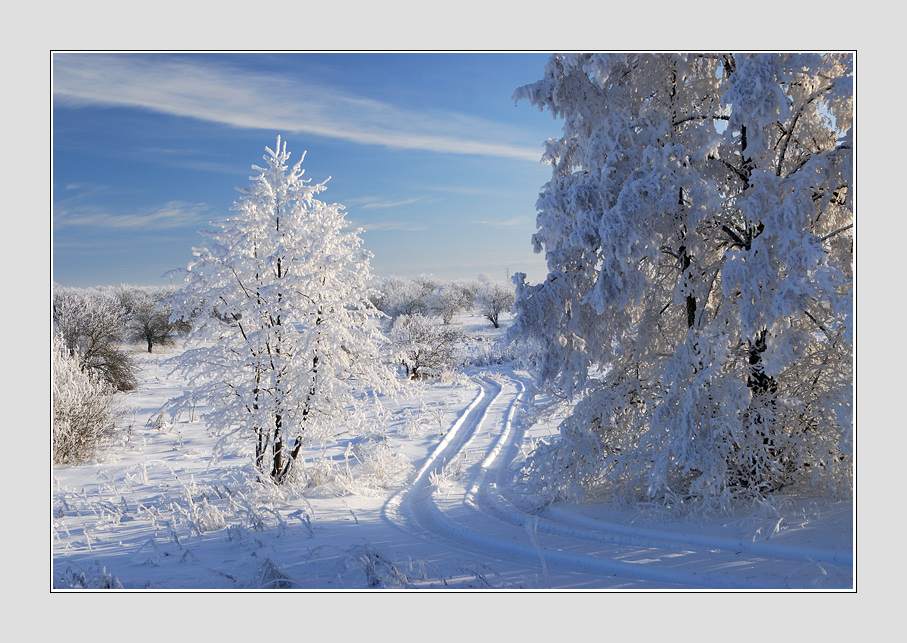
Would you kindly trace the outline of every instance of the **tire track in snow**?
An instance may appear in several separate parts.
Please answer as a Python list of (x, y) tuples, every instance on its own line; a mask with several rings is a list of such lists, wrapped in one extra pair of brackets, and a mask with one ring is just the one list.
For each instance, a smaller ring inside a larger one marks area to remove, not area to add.
[[(450, 502), (438, 502), (429, 476), (437, 470), (436, 461), (452, 462), (466, 445), (474, 445), (480, 438), (480, 429), (488, 423), (489, 410), (502, 391), (501, 385), (486, 378), (479, 378), (480, 392), (460, 417), (417, 474), (410, 487), (396, 494), (385, 507), (385, 517), (411, 533), (475, 555), (522, 564), (532, 573), (554, 566), (576, 573), (655, 581), (669, 584), (708, 585), (702, 578), (697, 583), (688, 575), (665, 570), (654, 573), (642, 566), (540, 547), (537, 540), (525, 525), (527, 521), (538, 519), (526, 514), (525, 520), (517, 522), (501, 520), (496, 511), (489, 511), (484, 503), (479, 504), (478, 492), (492, 468), (497, 471), (497, 485), (505, 475), (498, 458), (502, 451), (515, 449), (513, 421), (519, 394), (512, 400), (502, 421), (503, 429), (480, 464), (469, 468), (473, 473), (471, 483), (461, 499)], [(493, 398), (488, 392), (493, 388), (499, 389)], [(492, 430), (486, 438), (496, 436)], [(520, 383), (521, 394), (525, 387)]]
[[(385, 506), (385, 517), (412, 534), (479, 556), (525, 565), (528, 573), (536, 574), (541, 570), (557, 586), (572, 574), (601, 579), (613, 584), (618, 579), (654, 582), (666, 586), (738, 589), (779, 588), (784, 575), (760, 573), (760, 567), (775, 560), (819, 566), (852, 566), (852, 553), (831, 551), (632, 527), (575, 515), (553, 507), (530, 513), (520, 510), (503, 495), (508, 483), (508, 466), (516, 459), (525, 429), (515, 421), (516, 411), (527, 387), (516, 379), (515, 393), (503, 413), (498, 408), (506, 385), (488, 376), (475, 378), (481, 390), (424, 464), (409, 487), (396, 494)], [(465, 482), (456, 486), (457, 496), (441, 498), (432, 484), (431, 476), (459, 458), (467, 462)], [(470, 465), (467, 458), (471, 452), (485, 452), (481, 461)], [(713, 569), (714, 573), (681, 568), (695, 562), (696, 570)]]
[(432, 488), (430, 481), (431, 474), (443, 469), (446, 464), (453, 461), (474, 434), (476, 427), (480, 425), (492, 400), (488, 393), (489, 385), (487, 380), (479, 380), (479, 393), (453, 424), (437, 447), (432, 451), (408, 487), (395, 494), (384, 507), (385, 518), (414, 534), (430, 537), (432, 533), (424, 529), (414, 515), (413, 507), (429, 501)]

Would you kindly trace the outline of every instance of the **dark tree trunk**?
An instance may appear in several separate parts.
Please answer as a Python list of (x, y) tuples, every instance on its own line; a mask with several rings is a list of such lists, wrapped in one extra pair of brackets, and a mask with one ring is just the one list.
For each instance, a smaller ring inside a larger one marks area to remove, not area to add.
[(747, 385), (751, 390), (754, 396), (762, 396), (770, 393), (774, 393), (777, 389), (777, 384), (773, 377), (766, 375), (763, 368), (761, 355), (767, 350), (766, 337), (767, 332), (764, 328), (757, 336), (751, 345), (748, 356), (748, 360), (751, 367), (747, 381)]
[(278, 484), (282, 483), (283, 471), (283, 452), (282, 437), (278, 437), (273, 444), (273, 458), (271, 474), (271, 478)]
[[(697, 305), (695, 297), (691, 294), (686, 296), (686, 312), (688, 328), (694, 328)], [(689, 255), (685, 246), (681, 246), (679, 250), (681, 261), (682, 276), (686, 274), (692, 263), (692, 257)]]

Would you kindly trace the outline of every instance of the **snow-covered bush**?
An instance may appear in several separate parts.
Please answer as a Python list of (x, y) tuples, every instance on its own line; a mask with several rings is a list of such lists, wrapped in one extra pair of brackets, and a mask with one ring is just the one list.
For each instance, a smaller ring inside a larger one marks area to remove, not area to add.
[[(215, 224), (206, 234), (211, 247), (198, 250), (184, 273), (186, 285), (170, 298), (174, 310), (171, 320), (197, 318), (187, 340), (188, 348), (176, 360), (176, 368), (188, 376), (189, 390), (170, 405), (174, 414), (206, 398), (212, 409), (203, 418), (229, 437), (253, 443), (255, 468), (279, 485), (293, 479), (295, 462), (304, 443), (328, 437), (335, 426), (377, 402), (372, 393), (393, 391), (396, 376), (389, 366), (384, 336), (375, 324), (380, 314), (368, 300), (371, 254), (362, 248), (358, 231), (348, 231), (343, 205), (324, 203), (314, 197), (326, 189), (325, 183), (311, 185), (302, 176), (301, 160), (292, 167), (287, 165), (290, 155), (278, 136), (276, 150), (266, 149), (266, 168), (252, 166), (257, 174), (234, 207), (237, 216)], [(208, 309), (199, 314), (200, 304)]]
[(89, 461), (95, 458), (98, 451), (114, 437), (116, 430), (116, 422), (122, 413), (114, 396), (114, 389), (106, 382), (81, 368), (78, 361), (70, 355), (62, 340), (54, 336), (52, 348), (52, 452), (54, 465), (70, 465)]
[[(348, 451), (343, 474), (338, 477), (338, 481), (342, 482), (346, 492), (358, 495), (374, 495), (403, 483), (412, 471), (413, 466), (409, 459), (403, 454), (393, 452), (386, 441), (382, 440), (375, 443), (371, 448), (362, 451), (361, 455), (357, 455), (354, 451)], [(349, 460), (356, 460), (355, 465)]]
[(400, 434), (405, 437), (420, 437), (428, 433), (430, 429), (422, 413), (414, 413), (408, 408), (403, 411), (403, 421), (400, 430)]
[(460, 360), (459, 348), (463, 338), (462, 333), (448, 326), (438, 323), (437, 319), (418, 314), (399, 316), (393, 323), (390, 333), (391, 338), (403, 356), (403, 363), (412, 380), (429, 376), (438, 376), (445, 372), (456, 369)]
[(537, 337), (545, 346), (538, 376), (549, 392), (575, 404), (561, 428), (561, 440), (531, 465), (547, 485), (569, 496), (601, 485), (622, 497), (724, 504), (737, 496), (760, 496), (797, 487), (847, 495), (852, 486), (853, 178), (853, 58), (837, 54), (633, 54), (557, 54), (548, 61), (543, 79), (514, 93), (564, 120), (563, 137), (546, 143), (552, 177), (539, 195), (535, 250), (546, 254), (549, 274), (540, 285), (519, 283), (513, 334)]
[(317, 458), (313, 461), (299, 464), (295, 471), (297, 486), (301, 488), (317, 489), (332, 496), (345, 495), (375, 496), (403, 483), (412, 471), (413, 465), (405, 454), (393, 452), (385, 439), (374, 441), (365, 440), (356, 444), (348, 443), (344, 452), (342, 461), (326, 457)]
[(477, 337), (475, 341), (465, 342), (463, 352), (463, 361), (471, 367), (492, 367), (506, 364), (515, 370), (533, 370), (538, 367), (544, 346), (536, 337), (509, 337), (505, 336), (499, 338)]

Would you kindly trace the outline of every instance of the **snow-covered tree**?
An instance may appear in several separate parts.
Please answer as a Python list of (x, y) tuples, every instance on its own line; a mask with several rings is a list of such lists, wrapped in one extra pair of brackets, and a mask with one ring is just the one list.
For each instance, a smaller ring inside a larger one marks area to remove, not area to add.
[(425, 299), (425, 307), (431, 314), (439, 316), (445, 325), (449, 325), (457, 313), (468, 308), (470, 305), (468, 298), (468, 293), (458, 286), (455, 282), (451, 282), (438, 287), (427, 295)]
[(477, 295), (482, 285), (478, 280), (462, 279), (457, 279), (450, 284), (462, 293), (463, 303), (466, 309), (470, 309), (474, 306)]
[(203, 398), (211, 403), (208, 424), (232, 437), (253, 442), (255, 467), (279, 484), (291, 481), (302, 444), (310, 440), (323, 439), (344, 422), (355, 431), (356, 412), (377, 401), (376, 394), (393, 390), (394, 380), (375, 320), (379, 314), (367, 299), (371, 254), (362, 247), (359, 231), (348, 231), (343, 205), (324, 203), (314, 197), (327, 187), (302, 178), (301, 161), (288, 167), (289, 154), (278, 136), (276, 149), (266, 148), (265, 167), (252, 166), (256, 174), (233, 208), (238, 213), (205, 232), (211, 247), (195, 250), (195, 258), (184, 271), (185, 285), (173, 298), (173, 320), (190, 318), (202, 301), (209, 310), (197, 316), (188, 340), (190, 348), (178, 359), (178, 368), (188, 375), (190, 390), (173, 404), (175, 409)]
[(422, 273), (414, 278), (413, 281), (420, 289), (423, 299), (442, 285), (441, 280), (430, 274)]
[(564, 120), (563, 137), (547, 141), (545, 157), (554, 171), (539, 197), (535, 251), (545, 253), (549, 274), (541, 284), (530, 285), (519, 275), (514, 333), (535, 335), (546, 344), (539, 380), (575, 405), (556, 444), (543, 448), (530, 464), (531, 474), (553, 493), (570, 496), (601, 486), (626, 497), (723, 503), (742, 495), (760, 496), (798, 485), (848, 494), (852, 483), (853, 180), (852, 173), (853, 60), (851, 54), (633, 54), (557, 54), (548, 61), (542, 81), (516, 90), (514, 100), (525, 99)]
[(428, 293), (416, 280), (405, 277), (391, 275), (381, 279), (375, 288), (373, 300), (376, 307), (392, 319), (402, 315), (425, 314), (427, 310), (425, 300)]
[(482, 284), (475, 298), (475, 307), (482, 316), (490, 321), (495, 328), (499, 328), (499, 322), (500, 314), (504, 312), (510, 312), (515, 302), (516, 293), (512, 284), (501, 282), (489, 281)]

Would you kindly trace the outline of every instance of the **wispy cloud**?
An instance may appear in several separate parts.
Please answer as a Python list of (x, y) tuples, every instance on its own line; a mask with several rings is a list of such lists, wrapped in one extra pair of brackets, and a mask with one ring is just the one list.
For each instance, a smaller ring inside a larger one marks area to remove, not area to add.
[(472, 222), (481, 225), (486, 225), (498, 228), (513, 227), (525, 225), (530, 221), (525, 217), (518, 216), (505, 220), (480, 220)]
[(386, 222), (375, 222), (358, 224), (354, 227), (360, 227), (367, 231), (389, 231), (412, 232), (426, 230), (427, 228), (424, 224), (418, 223), (398, 221), (388, 221)]
[(68, 204), (84, 201), (99, 197), (114, 195), (123, 193), (110, 185), (84, 182), (80, 183), (68, 183), (63, 185), (53, 184), (53, 189), (56, 201), (61, 198)]
[(421, 198), (417, 197), (399, 201), (381, 202), (372, 202), (359, 206), (363, 209), (380, 208), (382, 209), (408, 205), (425, 200)]
[(390, 199), (386, 198), (382, 200), (378, 197), (374, 196), (365, 196), (348, 199), (344, 201), (344, 205), (351, 209), (359, 210), (374, 209), (389, 209), (417, 204), (428, 204), (441, 202), (443, 200), (437, 197), (415, 196), (417, 197)]
[(54, 227), (74, 226), (107, 228), (112, 229), (135, 229), (158, 230), (179, 227), (200, 222), (208, 208), (206, 204), (194, 204), (172, 201), (158, 208), (130, 213), (113, 213), (83, 209), (71, 210), (64, 207), (54, 207)]
[(147, 55), (71, 53), (53, 55), (53, 90), (55, 100), (61, 103), (123, 105), (246, 128), (275, 130), (291, 133), (308, 133), (360, 143), (452, 154), (475, 155), (539, 162), (541, 151), (538, 147), (513, 143), (501, 139), (503, 125), (456, 113), (406, 110), (387, 103), (354, 95), (300, 76), (289, 77), (237, 69), (220, 63), (210, 56), (202, 55), (192, 59), (170, 55)]
[(200, 152), (176, 149), (146, 147), (138, 148), (138, 152), (148, 155), (148, 158), (161, 157), (170, 168), (178, 168), (234, 175), (236, 174), (236, 164), (226, 161), (214, 161), (201, 159), (196, 156), (204, 153)]

